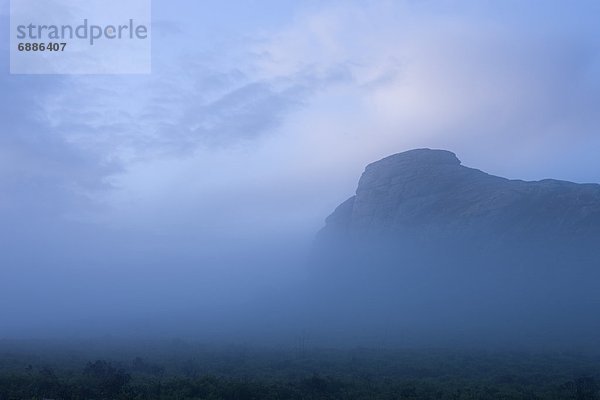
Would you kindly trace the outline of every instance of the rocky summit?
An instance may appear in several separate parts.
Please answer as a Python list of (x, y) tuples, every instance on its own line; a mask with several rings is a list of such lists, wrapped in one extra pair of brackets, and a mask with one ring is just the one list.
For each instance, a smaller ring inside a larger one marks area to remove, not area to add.
[(391, 235), (443, 236), (450, 237), (465, 235), (476, 237), (532, 239), (542, 237), (591, 239), (600, 236), (600, 184), (580, 184), (550, 179), (532, 182), (519, 180), (511, 180), (491, 175), (476, 169), (463, 166), (455, 154), (446, 150), (416, 149), (387, 157), (367, 166), (359, 182), (356, 194), (340, 205), (327, 219), (320, 237), (353, 237)]

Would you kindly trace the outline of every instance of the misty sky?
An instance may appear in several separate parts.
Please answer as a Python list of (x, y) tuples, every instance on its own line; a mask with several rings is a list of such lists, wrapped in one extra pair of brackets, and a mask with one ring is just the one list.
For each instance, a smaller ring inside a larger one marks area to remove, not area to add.
[(333, 208), (352, 194), (364, 165), (390, 154), (421, 147), (444, 148), (455, 152), (465, 165), (510, 178), (539, 179), (551, 177), (582, 182), (600, 182), (600, 111), (600, 3), (596, 1), (301, 1), (230, 1), (154, 0), (152, 75), (89, 76), (21, 76), (8, 74), (8, 0), (0, 0), (0, 206), (2, 250), (0, 270), (13, 293), (30, 290), (14, 271), (93, 268), (143, 268), (150, 263), (161, 269), (159, 253), (173, 264), (190, 264), (204, 249), (233, 248), (265, 237), (287, 235), (310, 238)]

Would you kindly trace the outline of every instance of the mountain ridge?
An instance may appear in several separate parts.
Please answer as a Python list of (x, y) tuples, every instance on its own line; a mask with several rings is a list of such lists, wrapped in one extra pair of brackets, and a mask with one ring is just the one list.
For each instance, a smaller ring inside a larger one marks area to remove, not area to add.
[(466, 231), (493, 233), (508, 236), (528, 235), (583, 236), (600, 234), (600, 184), (589, 183), (583, 184), (553, 179), (529, 181), (499, 177), (477, 169), (463, 166), (456, 154), (446, 150), (438, 150), (425, 148), (394, 154), (368, 165), (360, 178), (356, 194), (338, 206), (328, 218), (320, 235), (381, 235), (399, 233), (419, 229), (449, 235)]

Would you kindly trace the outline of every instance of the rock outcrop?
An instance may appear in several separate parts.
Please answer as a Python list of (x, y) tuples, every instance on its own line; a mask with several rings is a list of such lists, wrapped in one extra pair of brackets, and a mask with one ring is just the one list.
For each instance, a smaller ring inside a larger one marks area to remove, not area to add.
[(581, 239), (588, 240), (600, 236), (600, 184), (580, 184), (550, 179), (532, 182), (505, 179), (463, 166), (454, 153), (442, 150), (418, 149), (393, 155), (368, 165), (359, 182), (356, 194), (343, 203), (327, 218), (325, 228), (320, 232), (321, 237), (379, 237), (383, 236), (454, 237), (460, 236), (523, 239), (544, 238)]
[[(505, 179), (463, 166), (454, 153), (439, 150), (419, 149), (387, 157), (368, 166), (362, 176), (355, 195), (339, 206), (327, 221), (315, 244), (312, 296), (319, 309), (329, 307), (324, 326), (339, 324), (349, 331), (382, 326), (401, 337), (407, 332), (417, 341), (445, 343), (451, 337), (471, 343), (568, 345), (574, 342), (600, 346), (597, 338), (600, 324), (596, 309), (600, 303), (600, 185), (548, 180), (533, 182)], [(359, 327), (350, 325), (356, 315), (361, 315)]]

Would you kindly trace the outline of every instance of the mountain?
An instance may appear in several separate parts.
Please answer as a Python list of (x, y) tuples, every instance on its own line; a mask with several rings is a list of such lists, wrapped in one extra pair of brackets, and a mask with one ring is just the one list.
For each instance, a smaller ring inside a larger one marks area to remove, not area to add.
[(587, 240), (593, 237), (600, 237), (600, 184), (581, 184), (549, 179), (532, 182), (506, 179), (488, 174), (479, 170), (463, 166), (455, 154), (444, 150), (416, 149), (387, 157), (367, 166), (359, 182), (356, 194), (340, 205), (326, 220), (326, 225), (319, 237), (381, 237), (415, 235), (422, 237), (479, 237), (485, 235), (496, 240), (517, 238), (530, 240), (544, 238), (571, 240), (576, 239)]
[(579, 184), (549, 179), (535, 182), (505, 179), (463, 166), (454, 153), (441, 150), (418, 149), (390, 156), (367, 166), (359, 182), (356, 194), (340, 205), (326, 220), (326, 224), (317, 237), (313, 261), (314, 270), (310, 289), (316, 315), (322, 315), (321, 325), (336, 332), (364, 330), (365, 335), (383, 330), (400, 343), (483, 343), (512, 346), (519, 344), (568, 347), (572, 343), (587, 343), (600, 349), (598, 307), (600, 300), (600, 184)]

